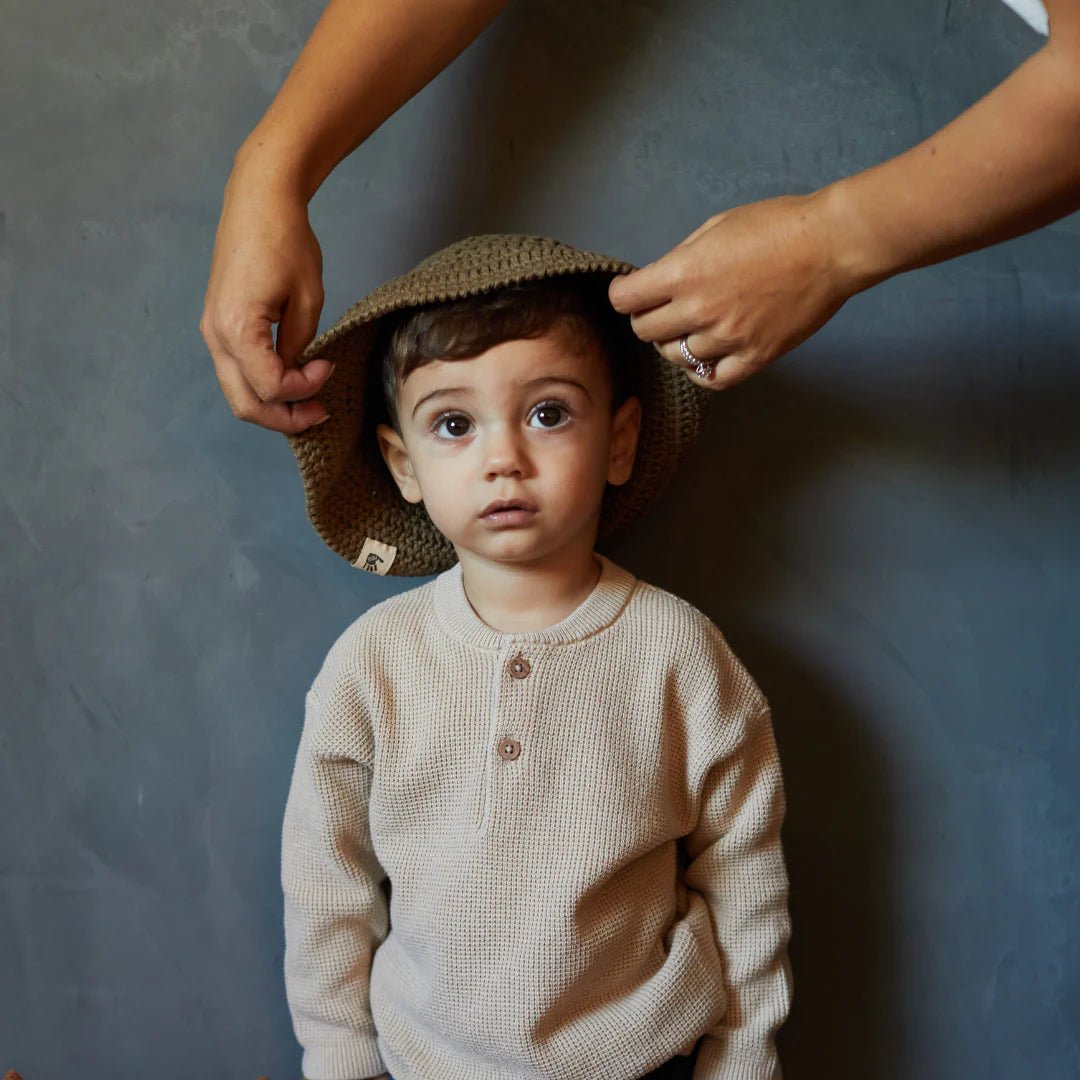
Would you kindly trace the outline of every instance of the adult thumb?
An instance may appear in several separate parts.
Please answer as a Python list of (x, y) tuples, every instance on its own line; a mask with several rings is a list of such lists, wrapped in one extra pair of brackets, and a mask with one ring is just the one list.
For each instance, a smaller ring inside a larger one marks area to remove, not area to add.
[(305, 296), (295, 295), (288, 298), (278, 324), (276, 349), (286, 367), (294, 366), (298, 356), (315, 336), (323, 304), (323, 297), (310, 295)]

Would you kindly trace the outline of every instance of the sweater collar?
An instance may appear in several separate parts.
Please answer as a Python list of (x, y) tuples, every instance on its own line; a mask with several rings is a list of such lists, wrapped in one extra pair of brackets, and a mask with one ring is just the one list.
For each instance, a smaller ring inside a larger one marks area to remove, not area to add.
[(439, 574), (434, 582), (433, 600), (436, 615), (445, 630), (458, 639), (481, 647), (498, 648), (511, 641), (515, 642), (557, 645), (578, 641), (600, 630), (614, 622), (626, 605), (637, 581), (634, 575), (599, 552), (594, 552), (601, 563), (601, 574), (592, 591), (579, 606), (557, 623), (547, 627), (528, 631), (508, 632), (501, 631), (484, 622), (474, 609), (465, 592), (460, 561)]

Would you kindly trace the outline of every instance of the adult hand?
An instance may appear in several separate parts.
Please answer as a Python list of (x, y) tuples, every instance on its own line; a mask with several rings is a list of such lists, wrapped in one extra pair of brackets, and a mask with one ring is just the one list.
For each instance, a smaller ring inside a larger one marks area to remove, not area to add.
[[(710, 389), (723, 389), (746, 378), (808, 338), (868, 282), (858, 283), (844, 271), (833, 251), (821, 198), (815, 194), (782, 196), (742, 206), (714, 215), (664, 257), (630, 274), (616, 276), (609, 286), (609, 298), (616, 311), (631, 315), (631, 327), (641, 340), (654, 342), (662, 356), (682, 368), (693, 382)], [(700, 376), (686, 366), (678, 342), (685, 334), (690, 351), (701, 360), (718, 360), (711, 375)]]
[[(328, 360), (316, 359), (296, 369), (294, 360), (314, 336), (324, 300), (321, 249), (308, 221), (306, 202), (301, 194), (271, 180), (257, 163), (239, 157), (227, 184), (214, 247), (210, 276), (199, 328), (213, 358), (216, 374), (233, 413), (239, 418), (282, 433), (298, 433), (328, 417), (320, 402), (308, 400), (321, 389), (333, 367)], [(278, 324), (276, 349), (271, 327)]]

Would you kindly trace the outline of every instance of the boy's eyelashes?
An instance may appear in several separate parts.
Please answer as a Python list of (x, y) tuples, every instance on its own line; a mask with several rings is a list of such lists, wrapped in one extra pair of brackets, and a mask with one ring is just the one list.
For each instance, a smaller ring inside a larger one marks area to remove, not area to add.
[[(438, 413), (428, 425), (428, 431), (442, 442), (458, 441), (468, 433), (468, 428), (472, 421), (468, 414), (459, 409), (449, 409)], [(526, 422), (536, 417), (539, 421), (535, 430), (555, 430), (565, 426), (569, 423), (572, 413), (570, 405), (562, 399), (550, 398), (536, 404), (526, 416)], [(439, 430), (443, 425), (450, 423), (446, 436), (439, 434)]]

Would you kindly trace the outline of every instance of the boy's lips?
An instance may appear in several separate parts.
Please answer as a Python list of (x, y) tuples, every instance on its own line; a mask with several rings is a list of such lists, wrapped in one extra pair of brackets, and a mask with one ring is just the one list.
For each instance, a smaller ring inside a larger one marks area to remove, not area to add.
[(504, 500), (496, 500), (490, 503), (481, 511), (479, 516), (483, 518), (499, 512), (518, 511), (530, 513), (535, 513), (538, 509), (536, 505), (529, 500), (521, 499), (508, 499)]

